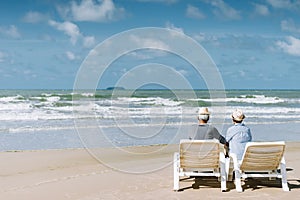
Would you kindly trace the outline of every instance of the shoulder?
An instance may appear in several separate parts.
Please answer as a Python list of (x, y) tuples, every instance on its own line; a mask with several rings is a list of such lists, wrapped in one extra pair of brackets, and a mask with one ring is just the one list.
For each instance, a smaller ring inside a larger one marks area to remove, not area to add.
[(248, 133), (249, 132), (250, 134), (251, 131), (249, 127), (245, 126), (245, 127)]
[(235, 128), (234, 124), (233, 126), (228, 127), (227, 131), (230, 131), (234, 129)]
[(241, 126), (245, 129), (250, 130), (250, 128), (244, 124), (241, 124)]
[(209, 130), (216, 132), (218, 132), (218, 129), (215, 127), (211, 125), (207, 126), (209, 127)]
[(192, 124), (191, 127), (196, 128), (200, 125), (197, 124)]

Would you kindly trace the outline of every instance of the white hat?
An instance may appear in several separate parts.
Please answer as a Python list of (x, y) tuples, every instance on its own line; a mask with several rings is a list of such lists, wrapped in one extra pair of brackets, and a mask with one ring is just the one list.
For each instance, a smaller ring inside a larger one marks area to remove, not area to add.
[(201, 107), (203, 108), (199, 108), (198, 111), (198, 115), (210, 115), (210, 112), (209, 112), (207, 107)]
[(236, 121), (241, 122), (239, 121), (244, 121), (242, 120), (246, 117), (245, 116), (242, 111), (243, 110), (237, 109), (232, 113), (231, 118), (232, 116), (232, 120), (233, 119)]

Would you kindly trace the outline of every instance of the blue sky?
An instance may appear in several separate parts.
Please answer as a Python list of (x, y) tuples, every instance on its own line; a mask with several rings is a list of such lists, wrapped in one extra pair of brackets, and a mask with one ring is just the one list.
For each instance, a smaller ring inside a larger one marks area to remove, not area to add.
[[(63, 0), (3, 0), (0, 4), (0, 89), (72, 89), (76, 75), (82, 63), (92, 49), (98, 44), (115, 34), (135, 28), (150, 27), (158, 27), (172, 29), (183, 33), (195, 40), (204, 47), (215, 63), (222, 77), (226, 89), (300, 89), (299, 79), (300, 75), (300, 0), (165, 0)], [(134, 62), (128, 58), (120, 59), (107, 72), (99, 84), (100, 89), (113, 86), (123, 73), (135, 65), (154, 61), (169, 65), (184, 75), (194, 88), (206, 89), (201, 77), (196, 76), (192, 68), (176, 58), (166, 57), (155, 57), (153, 52), (139, 52), (140, 55), (148, 53), (151, 57), (136, 56)]]

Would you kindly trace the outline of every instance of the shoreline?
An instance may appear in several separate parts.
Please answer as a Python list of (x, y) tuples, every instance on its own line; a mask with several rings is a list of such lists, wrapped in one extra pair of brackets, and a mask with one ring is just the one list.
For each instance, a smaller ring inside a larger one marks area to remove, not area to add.
[[(195, 181), (192, 179), (188, 179), (180, 183), (180, 187), (185, 189), (180, 192), (173, 192), (173, 164), (172, 166), (173, 153), (178, 150), (178, 145), (170, 145), (169, 147), (162, 149), (163, 145), (155, 146), (147, 146), (131, 147), (121, 148), (130, 154), (125, 155), (108, 148), (103, 148), (99, 152), (106, 156), (104, 161), (109, 161), (115, 168), (108, 167), (107, 163), (102, 163), (96, 159), (85, 149), (32, 150), (27, 150), (15, 152), (0, 152), (0, 158), (2, 161), (0, 167), (0, 198), (8, 200), (31, 199), (31, 200), (40, 199), (80, 199), (84, 200), (91, 199), (166, 199), (187, 199), (192, 198), (196, 199), (202, 195), (209, 199), (240, 199), (241, 197), (248, 199), (261, 198), (262, 196), (267, 199), (297, 199), (300, 194), (300, 160), (299, 156), (300, 150), (300, 142), (286, 142), (285, 158), (287, 165), (287, 170), (288, 180), (291, 192), (283, 192), (279, 185), (261, 186), (259, 185), (255, 186), (251, 185), (242, 193), (237, 193), (233, 185), (228, 183), (229, 191), (224, 193), (220, 193), (219, 183), (214, 180), (209, 180), (202, 186), (198, 189), (193, 189), (192, 185)], [(133, 173), (135, 171), (143, 173)]]
[[(27, 149), (21, 150), (10, 150), (0, 151), (0, 154), (7, 153), (11, 153), (28, 152), (37, 152), (56, 151), (78, 151), (82, 151), (84, 150), (88, 152), (89, 149), (85, 147), (73, 147), (75, 148), (70, 147), (72, 148), (68, 148), (46, 149), (31, 149), (25, 150)], [(121, 149), (126, 148), (124, 149), (137, 148), (157, 147), (166, 146), (172, 146), (172, 148), (174, 148), (178, 147), (179, 144), (175, 144), (171, 143), (173, 144), (159, 144), (141, 145), (128, 146), (124, 146), (116, 147)], [(299, 150), (300, 148), (300, 141), (284, 141), (286, 144), (286, 148), (297, 148), (297, 145), (299, 145)], [(96, 149), (110, 149), (113, 147), (102, 147), (100, 148), (93, 148)], [(261, 142), (259, 141), (252, 141), (255, 142)], [(277, 140), (275, 141), (280, 141), (278, 140)], [(264, 140), (263, 142), (265, 142)]]
[[(61, 131), (53, 130), (55, 131), (43, 131), (19, 133), (6, 133), (0, 134), (0, 152), (12, 151), (35, 150), (69, 149), (73, 149), (89, 147), (99, 147), (103, 148), (110, 147), (136, 147), (141, 146), (178, 144), (180, 140), (188, 137), (188, 134), (192, 126), (195, 123), (191, 123), (192, 125), (176, 126), (165, 126), (163, 130), (157, 135), (148, 135), (157, 129), (154, 127), (153, 129), (149, 128), (147, 132), (141, 132), (143, 129), (139, 127), (132, 130), (133, 135), (129, 135), (125, 132), (116, 128), (118, 127), (107, 129), (102, 129), (103, 133), (99, 132), (99, 130), (94, 128), (88, 129), (82, 129), (80, 133), (73, 129)], [(245, 122), (245, 123), (251, 130), (253, 141), (277, 141), (300, 142), (300, 123), (292, 123), (288, 122), (269, 125), (265, 124), (253, 124)], [(217, 128), (222, 135), (226, 135), (227, 128), (232, 124), (219, 125), (214, 123), (210, 123)]]

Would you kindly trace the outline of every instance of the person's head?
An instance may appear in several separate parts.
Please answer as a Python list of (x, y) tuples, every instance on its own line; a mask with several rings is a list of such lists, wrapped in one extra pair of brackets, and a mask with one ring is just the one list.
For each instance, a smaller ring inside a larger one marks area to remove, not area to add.
[(209, 119), (210, 113), (208, 110), (208, 108), (204, 107), (200, 108), (199, 107), (198, 113), (198, 117), (197, 117), (199, 121), (202, 121), (206, 123)]
[(244, 120), (245, 116), (242, 111), (243, 110), (237, 109), (232, 113), (232, 114), (231, 116), (234, 123), (240, 123)]

